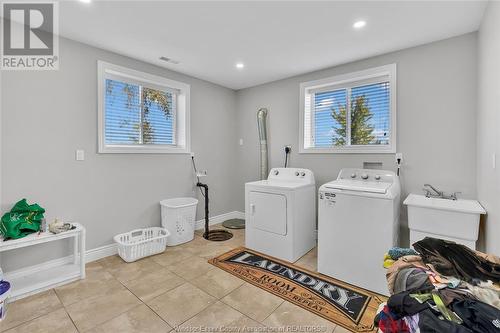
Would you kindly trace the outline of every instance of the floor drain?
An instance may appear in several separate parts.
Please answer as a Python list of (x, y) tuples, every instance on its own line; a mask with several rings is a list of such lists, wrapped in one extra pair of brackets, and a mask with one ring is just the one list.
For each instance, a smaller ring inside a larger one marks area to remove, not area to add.
[(224, 230), (210, 230), (203, 235), (204, 238), (210, 241), (225, 241), (230, 239), (234, 236), (231, 232)]

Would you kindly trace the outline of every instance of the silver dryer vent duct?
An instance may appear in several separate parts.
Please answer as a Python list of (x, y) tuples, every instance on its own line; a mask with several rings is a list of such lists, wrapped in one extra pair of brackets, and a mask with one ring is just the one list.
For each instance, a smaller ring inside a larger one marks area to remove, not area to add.
[(268, 164), (267, 141), (267, 135), (266, 120), (268, 112), (268, 108), (260, 108), (257, 113), (257, 118), (259, 135), (260, 145), (260, 176), (261, 180), (267, 179), (268, 169)]

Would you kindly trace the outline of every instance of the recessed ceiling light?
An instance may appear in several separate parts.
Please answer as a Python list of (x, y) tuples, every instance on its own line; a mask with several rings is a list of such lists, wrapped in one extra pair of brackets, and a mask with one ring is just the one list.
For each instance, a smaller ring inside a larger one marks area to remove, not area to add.
[(91, 3), (92, 0), (79, 0), (80, 2), (87, 3)]
[(362, 20), (358, 20), (360, 21), (356, 21), (353, 25), (353, 28), (358, 29), (360, 29), (366, 26), (366, 21)]
[(243, 69), (245, 67), (244, 63), (240, 62), (237, 62), (239, 63), (235, 63), (237, 64), (235, 65), (237, 69)]

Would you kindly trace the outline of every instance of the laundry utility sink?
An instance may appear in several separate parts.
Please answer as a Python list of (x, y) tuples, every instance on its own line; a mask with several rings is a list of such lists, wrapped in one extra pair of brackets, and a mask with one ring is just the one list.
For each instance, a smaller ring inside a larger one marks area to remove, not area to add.
[(404, 205), (408, 206), (408, 224), (410, 231), (410, 245), (426, 237), (431, 237), (454, 241), (467, 246), (472, 249), (475, 249), (478, 236), (480, 215), (487, 213), (478, 201), (462, 199), (455, 200), (427, 197), (423, 195), (411, 194), (404, 201)]

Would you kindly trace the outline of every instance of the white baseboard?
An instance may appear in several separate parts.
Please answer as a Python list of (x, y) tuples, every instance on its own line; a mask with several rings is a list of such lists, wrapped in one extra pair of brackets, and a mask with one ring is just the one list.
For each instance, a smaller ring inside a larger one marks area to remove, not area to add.
[(117, 254), (117, 245), (113, 243), (114, 244), (110, 244), (96, 248), (92, 249), (86, 251), (86, 263), (91, 262), (110, 256)]
[[(233, 212), (226, 213), (221, 215), (211, 216), (209, 219), (209, 225), (212, 225), (219, 224), (227, 220), (232, 219), (245, 219), (245, 213), (237, 211), (233, 211)], [(196, 231), (204, 228), (205, 220), (203, 219), (199, 219), (201, 220), (196, 221), (195, 227)]]

